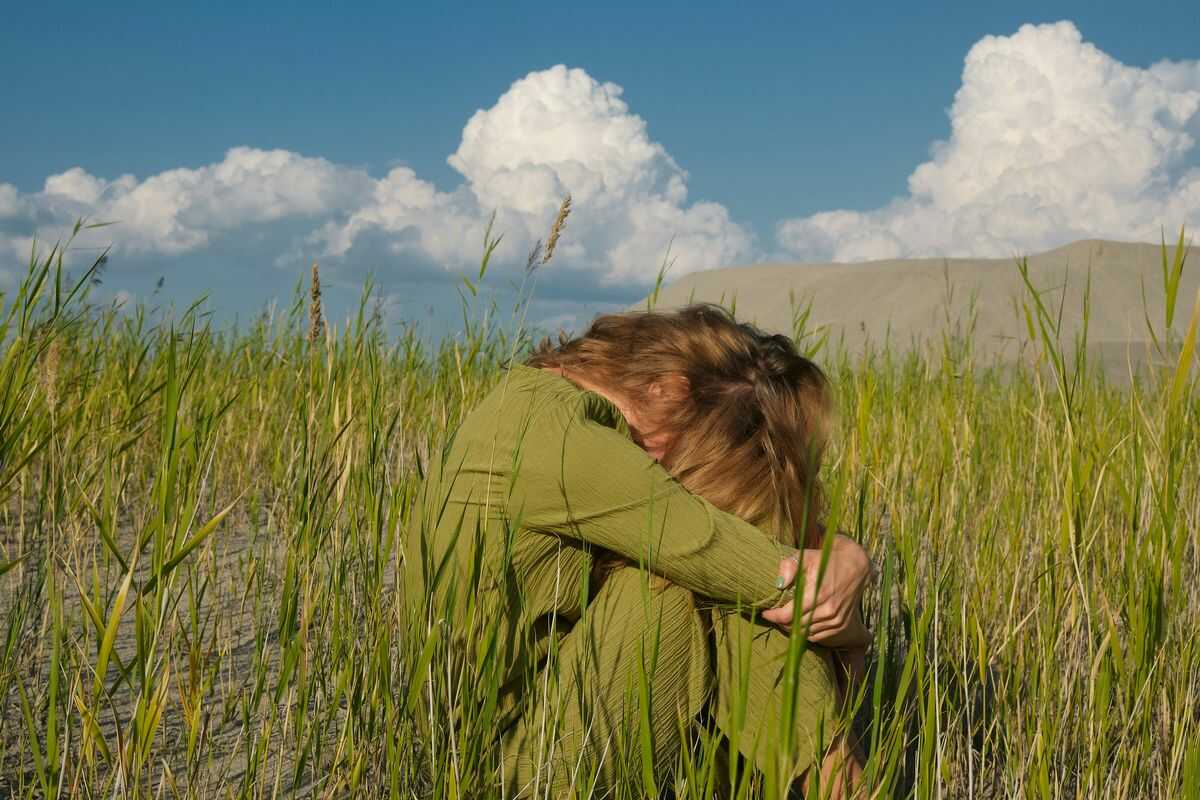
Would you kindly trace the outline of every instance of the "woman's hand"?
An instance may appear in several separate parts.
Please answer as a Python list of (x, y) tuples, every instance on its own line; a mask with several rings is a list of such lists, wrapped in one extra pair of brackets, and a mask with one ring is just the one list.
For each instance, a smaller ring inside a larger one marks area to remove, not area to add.
[[(804, 575), (801, 619), (809, 626), (808, 640), (836, 649), (863, 647), (870, 643), (871, 637), (858, 612), (859, 603), (867, 580), (872, 573), (871, 561), (863, 548), (850, 538), (839, 534), (834, 537), (824, 574), (819, 576), (822, 551), (807, 550), (783, 560), (780, 565), (780, 588), (792, 586), (803, 562)], [(790, 599), (785, 605), (762, 612), (763, 619), (789, 630), (794, 620), (794, 600)]]

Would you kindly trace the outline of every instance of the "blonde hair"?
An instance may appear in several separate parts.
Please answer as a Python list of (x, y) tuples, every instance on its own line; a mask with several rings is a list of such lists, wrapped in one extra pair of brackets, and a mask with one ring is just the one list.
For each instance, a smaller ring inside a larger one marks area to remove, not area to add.
[(724, 510), (772, 532), (780, 541), (795, 547), (814, 546), (820, 537), (821, 492), (817, 474), (831, 428), (832, 400), (828, 379), (816, 364), (799, 354), (787, 336), (766, 333), (714, 305), (694, 304), (675, 311), (618, 313), (598, 316), (582, 336), (541, 342), (527, 364), (577, 375), (637, 405), (643, 421), (642, 436), (665, 435), (670, 444), (661, 464), (686, 488)]

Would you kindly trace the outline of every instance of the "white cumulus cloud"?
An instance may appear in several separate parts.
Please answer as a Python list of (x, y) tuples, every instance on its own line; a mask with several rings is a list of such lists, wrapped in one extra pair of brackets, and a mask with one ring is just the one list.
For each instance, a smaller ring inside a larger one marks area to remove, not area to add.
[(588, 284), (640, 287), (653, 281), (668, 247), (675, 258), (675, 275), (747, 259), (753, 254), (752, 236), (716, 202), (688, 203), (687, 176), (662, 146), (649, 137), (644, 120), (629, 110), (618, 85), (597, 81), (582, 70), (558, 66), (521, 77), (490, 108), (477, 111), (465, 125), (459, 146), (447, 161), (462, 175), (461, 185), (444, 192), (406, 167), (397, 167), (378, 179), (354, 168), (288, 151), (233, 147), (220, 162), (193, 168), (172, 169), (141, 179), (129, 174), (106, 180), (78, 166), (46, 179), (42, 191), (22, 196), (9, 184), (0, 184), (0, 217), (26, 220), (21, 237), (0, 230), (0, 250), (26, 249), (34, 229), (43, 240), (60, 239), (78, 217), (118, 223), (90, 236), (89, 244), (111, 240), (119, 254), (176, 256), (208, 248), (217, 237), (295, 219), (310, 220), (308, 230), (280, 243), (278, 262), (316, 256), (336, 262), (374, 261), (379, 250), (355, 251), (359, 243), (455, 271), (480, 260), (485, 224), (496, 213), (495, 232), (505, 234), (496, 261), (519, 266), (536, 240), (545, 236), (564, 195), (572, 194), (574, 211), (550, 269), (568, 271)]
[(962, 82), (951, 107), (951, 138), (933, 145), (931, 160), (918, 166), (908, 179), (909, 194), (882, 208), (865, 212), (836, 210), (779, 223), (776, 241), (791, 255), (805, 259), (859, 260), (895, 257), (953, 255), (1002, 256), (1048, 248), (1082, 237), (1124, 238), (1151, 241), (1185, 223), (1200, 224), (1200, 172), (1196, 139), (1200, 134), (1200, 61), (1162, 62), (1146, 69), (1125, 65), (1085, 41), (1071, 22), (1026, 27), (1011, 36), (988, 36), (976, 43), (966, 56)]
[(750, 256), (754, 248), (750, 231), (732, 221), (724, 207), (714, 203), (688, 204), (685, 172), (675, 163), (662, 145), (650, 139), (644, 119), (630, 112), (618, 85), (598, 82), (582, 70), (559, 66), (530, 74), (514, 83), (491, 108), (477, 111), (466, 124), (459, 147), (447, 160), (463, 177), (464, 183), (452, 193), (440, 193), (406, 169), (396, 170), (377, 183), (372, 199), (343, 223), (328, 225), (320, 234), (333, 254), (346, 252), (359, 234), (373, 229), (394, 235), (396, 249), (416, 248), (451, 266), (477, 261), (482, 251), (478, 233), (492, 211), (497, 212), (497, 230), (505, 232), (506, 255), (519, 261), (538, 238), (544, 237), (564, 194), (573, 198), (573, 213), (553, 267), (589, 272), (602, 283), (643, 285), (652, 282), (669, 246), (676, 259), (676, 274), (718, 266)]
[(23, 203), (16, 188), (10, 184), (4, 183), (0, 183), (0, 219), (15, 216), (21, 211)]
[(324, 255), (345, 258), (361, 235), (370, 231), (381, 234), (394, 253), (414, 253), (446, 268), (459, 267), (471, 257), (479, 257), (482, 225), (477, 209), (459, 193), (453, 194), (439, 192), (434, 185), (419, 178), (409, 167), (396, 167), (381, 179), (371, 181), (356, 207), (345, 217), (330, 220), (308, 238), (308, 244), (318, 246)]
[[(689, 199), (687, 173), (649, 133), (644, 119), (630, 110), (621, 87), (561, 65), (520, 77), (490, 106), (471, 115), (448, 162), (462, 178), (456, 186), (440, 188), (403, 165), (377, 178), (360, 168), (288, 151), (234, 146), (217, 163), (173, 169), (146, 177), (101, 178), (80, 166), (46, 178), (40, 191), (24, 193), (0, 181), (0, 267), (17, 269), (28, 257), (33, 237), (54, 242), (80, 217), (118, 224), (89, 234), (88, 245), (114, 243), (116, 253), (147, 261), (207, 252), (285, 263), (320, 257), (323, 266), (372, 267), (382, 281), (434, 266), (456, 271), (479, 263), (483, 230), (493, 212), (504, 240), (495, 260), (498, 266), (519, 267), (535, 241), (545, 236), (563, 195), (572, 194), (573, 212), (550, 269), (581, 293), (633, 293), (652, 283), (669, 247), (674, 275), (762, 258), (752, 233), (717, 202)], [(1085, 41), (1073, 24), (1023, 26), (1012, 36), (986, 37), (970, 48), (950, 114), (951, 132), (910, 175), (907, 194), (873, 211), (833, 210), (778, 223), (774, 244), (790, 258), (847, 260), (922, 255), (1002, 255), (1039, 250), (1085, 236), (1154, 240), (1161, 229), (1200, 222), (1200, 61), (1162, 62), (1147, 68), (1124, 65)]]
[(117, 223), (102, 234), (114, 241), (118, 253), (177, 255), (205, 247), (213, 235), (251, 224), (267, 223), (291, 217), (319, 217), (348, 207), (370, 187), (370, 178), (363, 172), (287, 151), (234, 147), (219, 162), (195, 168), (175, 168), (141, 180), (129, 174), (108, 181), (77, 166), (45, 179), (42, 191), (20, 197), (10, 186), (0, 184), (0, 217), (24, 216), (37, 225), (42, 240), (60, 238), (78, 218), (86, 217), (89, 221)]

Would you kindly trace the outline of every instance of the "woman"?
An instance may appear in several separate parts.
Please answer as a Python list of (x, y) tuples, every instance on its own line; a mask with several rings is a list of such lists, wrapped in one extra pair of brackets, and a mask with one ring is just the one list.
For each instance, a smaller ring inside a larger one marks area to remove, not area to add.
[(516, 366), (464, 421), (427, 477), (426, 490), (408, 540), (408, 597), (430, 609), (426, 625), (440, 624), (432, 610), (471, 618), (456, 635), (497, 673), (496, 703), (505, 795), (558, 795), (571, 785), (610, 786), (630, 778), (658, 782), (674, 765), (693, 719), (707, 716), (751, 763), (783, 780), (801, 777), (820, 759), (822, 776), (844, 788), (857, 780), (858, 765), (848, 740), (833, 728), (838, 692), (829, 651), (817, 646), (803, 651), (792, 690), (782, 681), (793, 618), (793, 577), (803, 575), (810, 640), (833, 647), (862, 647), (867, 637), (855, 610), (870, 564), (859, 547), (837, 536), (825, 579), (820, 583), (819, 462), (828, 434), (831, 403), (826, 378), (782, 336), (767, 336), (713, 306), (697, 305), (677, 311), (600, 315), (582, 337), (541, 346), (526, 365)]

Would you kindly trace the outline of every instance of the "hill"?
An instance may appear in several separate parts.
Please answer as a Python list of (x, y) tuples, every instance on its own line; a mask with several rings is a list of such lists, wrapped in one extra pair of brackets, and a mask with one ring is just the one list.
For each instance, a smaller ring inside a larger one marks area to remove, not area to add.
[[(975, 352), (985, 358), (1016, 359), (1030, 340), (1021, 302), (1028, 297), (1015, 258), (997, 259), (932, 258), (849, 263), (799, 264), (775, 263), (711, 270), (685, 276), (661, 289), (658, 307), (671, 307), (697, 300), (733, 305), (739, 317), (771, 330), (792, 332), (796, 312), (809, 304), (808, 328), (827, 328), (830, 342), (842, 342), (850, 353), (859, 353), (869, 343), (900, 349), (940, 346), (944, 331), (971, 332)], [(1110, 372), (1125, 373), (1128, 358), (1142, 363), (1154, 352), (1146, 321), (1147, 313), (1160, 337), (1164, 329), (1164, 296), (1160, 245), (1084, 240), (1028, 257), (1030, 280), (1056, 314), (1061, 304), (1063, 341), (1069, 345), (1082, 329), (1085, 289), (1090, 285), (1089, 346)], [(1200, 284), (1200, 255), (1192, 247), (1180, 285), (1173, 329), (1183, 334)], [(1168, 258), (1174, 257), (1174, 247), (1168, 246)]]

